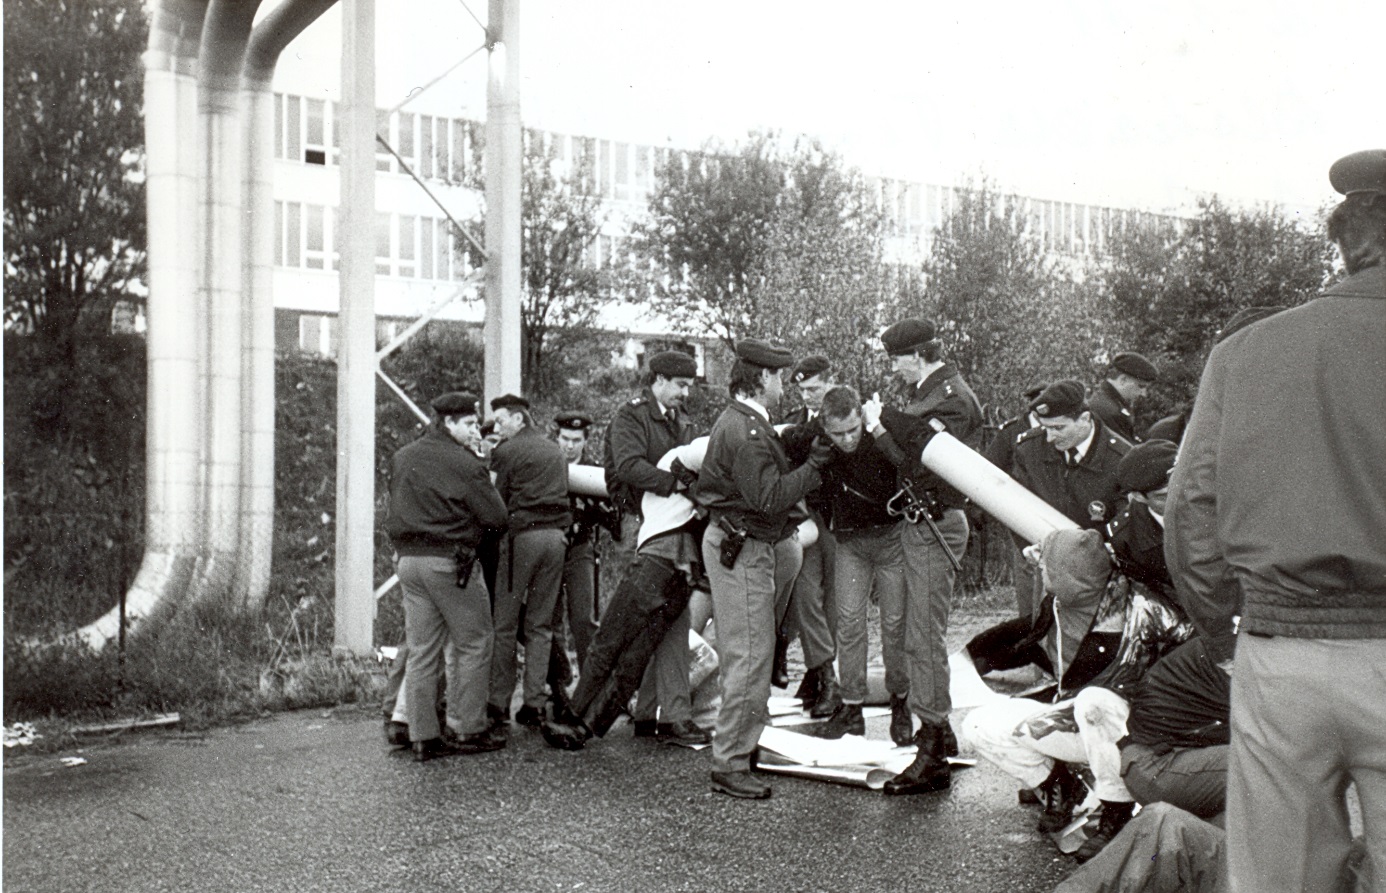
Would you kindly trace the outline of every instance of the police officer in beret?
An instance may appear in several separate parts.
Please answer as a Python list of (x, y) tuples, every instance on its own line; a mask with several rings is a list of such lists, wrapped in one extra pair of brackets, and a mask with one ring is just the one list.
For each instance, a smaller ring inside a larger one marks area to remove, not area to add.
[(1208, 358), (1171, 481), (1166, 518), (1165, 550), (1175, 587), (1217, 662), (1236, 654), (1231, 699), (1231, 742), (1227, 788), (1227, 863), (1231, 890), (1336, 890), (1351, 846), (1345, 795), (1349, 779), (1357, 784), (1370, 858), (1379, 869), (1386, 858), (1386, 704), (1386, 411), (1386, 148), (1342, 157), (1329, 171), (1330, 185), (1345, 197), (1329, 216), (1328, 231), (1348, 275), (1310, 302), (1266, 317), (1218, 343)]
[[(482, 462), (465, 446), (478, 437), (476, 396), (454, 391), (433, 399), (434, 420), (424, 436), (394, 453), (390, 463), (388, 510), (385, 525), (396, 554), (396, 570), (403, 594), (407, 657), (404, 680), (408, 733), (416, 760), (457, 753), (495, 750), (506, 743), (489, 733), (485, 704), (493, 647), (492, 617), (488, 597), (479, 569), (473, 569), (474, 550), (484, 530), (505, 528), (507, 511)], [(445, 739), (436, 714), (437, 679), (445, 645), (450, 638), (455, 648), (455, 667), (448, 680), (447, 709), (450, 732)]]
[[(556, 607), (554, 624), (555, 640), (561, 647), (563, 637), (560, 633), (565, 609), (579, 663), (586, 659), (588, 645), (598, 626), (596, 543), (601, 529), (605, 528), (620, 536), (619, 517), (609, 500), (570, 493), (569, 502), (573, 520), (566, 533), (567, 544), (559, 603)], [(586, 451), (592, 419), (581, 412), (567, 411), (554, 416), (557, 441), (568, 464), (591, 464)]]
[(501, 547), (494, 607), (496, 645), (493, 656), (488, 709), (497, 730), (504, 730), (515, 687), (519, 625), (523, 616), (526, 660), (523, 683), (523, 703), (515, 718), (522, 725), (536, 727), (543, 721), (554, 611), (560, 588), (566, 547), (565, 533), (572, 521), (569, 504), (567, 462), (560, 447), (534, 426), (527, 399), (508, 393), (490, 401), (498, 433), (504, 438), (492, 454), (492, 473), (508, 511), (508, 533)]
[[(803, 564), (792, 591), (789, 606), (778, 634), (772, 680), (775, 687), (788, 685), (787, 647), (797, 633), (801, 641), (806, 672), (795, 694), (814, 717), (830, 717), (841, 703), (835, 669), (837, 608), (834, 596), (835, 542), (826, 516), (827, 502), (820, 490), (808, 494), (807, 502), (819, 531), (818, 540), (804, 549)], [(802, 464), (814, 439), (824, 434), (820, 413), (825, 395), (833, 383), (832, 364), (824, 355), (811, 355), (796, 363), (789, 375), (790, 383), (798, 389), (803, 405), (784, 417), (784, 423), (794, 426), (781, 435), (792, 462)]]
[[(697, 432), (683, 409), (697, 375), (696, 360), (681, 350), (665, 350), (649, 358), (645, 388), (618, 409), (607, 430), (604, 459), (608, 489), (622, 515), (618, 569), (623, 579), (629, 570), (642, 519), (640, 508), (644, 492), (665, 496), (688, 489), (678, 474), (658, 468), (657, 463), (670, 449), (690, 443)], [(690, 619), (683, 611), (662, 638), (645, 673), (633, 717), (635, 735), (642, 737), (678, 738), (682, 743), (705, 743), (706, 736), (691, 722), (692, 706), (688, 683), (689, 653), (687, 646)], [(655, 573), (654, 566), (644, 566), (641, 574)]]
[(711, 583), (722, 699), (712, 749), (712, 790), (738, 798), (763, 799), (772, 791), (750, 773), (750, 763), (767, 718), (776, 625), (802, 561), (802, 550), (796, 534), (797, 525), (807, 518), (800, 501), (822, 482), (818, 469), (832, 458), (833, 449), (825, 439), (813, 444), (807, 462), (794, 469), (770, 421), (783, 393), (782, 371), (793, 363), (789, 351), (756, 338), (738, 341), (727, 387), (733, 399), (712, 427), (704, 462), (693, 491), (695, 501), (709, 509), (711, 522), (702, 541), (703, 560)]
[(980, 447), (983, 419), (979, 401), (953, 365), (946, 361), (932, 321), (908, 318), (888, 327), (881, 337), (897, 378), (906, 388), (906, 406), (903, 413), (883, 406), (875, 398), (862, 406), (868, 431), (897, 458), (902, 500), (917, 504), (917, 510), (928, 515), (933, 527), (919, 513), (917, 522), (904, 524), (900, 532), (905, 560), (907, 645), (910, 680), (908, 710), (922, 722), (914, 737), (917, 758), (900, 774), (886, 782), (882, 792), (890, 796), (942, 791), (952, 784), (947, 756), (957, 751), (949, 720), (951, 706), (946, 633), (956, 575), (949, 553), (960, 562), (969, 540), (964, 496), (919, 462), (923, 446), (936, 430), (944, 430), (973, 449)]
[(1099, 384), (1089, 399), (1089, 408), (1109, 429), (1129, 442), (1137, 442), (1134, 407), (1148, 392), (1151, 386), (1158, 378), (1158, 369), (1147, 359), (1138, 353), (1122, 352), (1112, 357), (1104, 381)]

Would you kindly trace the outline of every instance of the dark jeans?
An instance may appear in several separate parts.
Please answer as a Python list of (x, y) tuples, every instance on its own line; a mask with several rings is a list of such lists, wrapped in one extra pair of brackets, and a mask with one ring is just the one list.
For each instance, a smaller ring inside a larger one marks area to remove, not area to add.
[(581, 665), (579, 682), (571, 700), (571, 709), (594, 735), (604, 735), (639, 687), (646, 667), (666, 633), (687, 606), (691, 593), (685, 574), (665, 559), (638, 553), (631, 562), (621, 583), (603, 611), (600, 625), (588, 648), (586, 660)]

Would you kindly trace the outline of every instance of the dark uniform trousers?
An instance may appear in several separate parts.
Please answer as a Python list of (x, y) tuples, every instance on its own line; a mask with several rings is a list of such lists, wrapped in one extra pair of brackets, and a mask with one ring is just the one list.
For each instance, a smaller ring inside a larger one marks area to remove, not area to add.
[(454, 558), (437, 556), (399, 556), (396, 569), (402, 587), (408, 649), (404, 685), (411, 741), (426, 741), (440, 736), (436, 709), (438, 669), (449, 636), (456, 654), (454, 670), (447, 679), (447, 706), (449, 722), (463, 736), (485, 730), (487, 723), (485, 712), (488, 673), (491, 669), (493, 646), (492, 621), (488, 595), (480, 573), (473, 572), (465, 589), (457, 587), (457, 564)]
[[(691, 594), (686, 575), (665, 557), (637, 553), (602, 615), (602, 619), (582, 664), (579, 681), (570, 702), (571, 708), (589, 730), (600, 736), (605, 734), (635, 692), (657, 646), (671, 637), (670, 630), (680, 616), (687, 616), (686, 607)], [(687, 632), (683, 635), (683, 650), (687, 653)], [(687, 690), (687, 671), (685, 665), (683, 687)]]
[(560, 603), (555, 610), (553, 627), (556, 636), (560, 628), (565, 607), (568, 627), (571, 632), (579, 663), (585, 661), (589, 645), (597, 629), (597, 606), (595, 602), (596, 591), (594, 576), (596, 569), (594, 546), (591, 540), (577, 544), (567, 549), (563, 568)]
[(802, 564), (803, 550), (795, 533), (773, 544), (747, 538), (733, 568), (727, 568), (720, 562), (720, 549), (726, 535), (719, 525), (711, 524), (703, 536), (702, 553), (711, 585), (714, 618), (717, 625), (717, 645), (722, 703), (717, 716), (712, 752), (713, 772), (746, 771), (767, 720), (777, 619), (785, 611), (793, 584)]
[(491, 663), (490, 706), (496, 711), (507, 711), (515, 688), (517, 667), (517, 635), (522, 606), (524, 610), (526, 660), (523, 687), (523, 704), (535, 708), (543, 707), (552, 638), (552, 621), (560, 587), (566, 549), (563, 529), (541, 527), (508, 534), (502, 546), (495, 599), (494, 620), (496, 645)]

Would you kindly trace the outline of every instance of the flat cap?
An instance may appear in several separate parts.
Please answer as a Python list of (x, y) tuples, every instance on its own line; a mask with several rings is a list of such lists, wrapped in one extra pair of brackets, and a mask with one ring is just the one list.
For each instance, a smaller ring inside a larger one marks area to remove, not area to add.
[(1166, 440), (1150, 440), (1134, 446), (1117, 464), (1116, 475), (1119, 485), (1124, 492), (1148, 492), (1166, 486), (1175, 463), (1178, 448), (1173, 442)]
[(1236, 332), (1260, 320), (1268, 317), (1287, 309), (1283, 304), (1273, 306), (1261, 306), (1245, 308), (1233, 315), (1217, 334), (1217, 341), (1221, 341), (1229, 337)]
[(789, 350), (783, 347), (772, 345), (765, 341), (751, 338), (738, 341), (735, 347), (736, 357), (759, 366), (771, 369), (781, 369), (791, 365), (794, 360)]
[(798, 362), (795, 366), (790, 376), (791, 381), (796, 384), (825, 372), (831, 368), (831, 364), (827, 357), (820, 355), (811, 355)]
[(885, 350), (891, 356), (912, 352), (936, 337), (936, 330), (934, 324), (927, 320), (910, 318), (896, 323), (886, 329), (881, 338)]
[(1330, 183), (1336, 191), (1346, 196), (1358, 193), (1386, 193), (1386, 149), (1360, 151), (1341, 158), (1331, 166), (1329, 174)]
[(1132, 352), (1120, 352), (1113, 357), (1110, 365), (1113, 370), (1126, 374), (1145, 382), (1152, 382), (1158, 379), (1159, 375), (1158, 370), (1153, 363), (1140, 354)]
[(592, 425), (592, 419), (587, 415), (574, 411), (564, 411), (555, 416), (554, 423), (560, 428), (577, 431), (584, 431)]
[(529, 401), (522, 397), (514, 394), (504, 394), (491, 400), (490, 405), (492, 410), (505, 409), (529, 409), (530, 405)]
[(697, 377), (697, 365), (695, 359), (690, 355), (682, 351), (674, 350), (667, 350), (654, 355), (648, 362), (648, 367), (652, 373), (669, 378), (685, 377), (690, 378)]
[(1049, 418), (1059, 416), (1067, 416), (1076, 417), (1087, 409), (1085, 386), (1074, 380), (1061, 380), (1047, 386), (1031, 404), (1029, 408), (1038, 418)]
[(430, 404), (433, 410), (440, 416), (477, 415), (477, 397), (471, 393), (463, 392), (448, 392), (434, 398)]

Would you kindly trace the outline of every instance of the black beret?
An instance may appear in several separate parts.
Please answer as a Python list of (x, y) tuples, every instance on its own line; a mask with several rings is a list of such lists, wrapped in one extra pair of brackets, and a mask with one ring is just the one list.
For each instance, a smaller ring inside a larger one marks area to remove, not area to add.
[(512, 394), (506, 394), (493, 398), (490, 402), (491, 410), (506, 409), (530, 409), (530, 403), (524, 398), (520, 396)]
[(555, 424), (560, 428), (577, 431), (584, 431), (593, 423), (591, 418), (579, 412), (573, 411), (565, 411), (554, 417)]
[(1167, 440), (1151, 440), (1136, 445), (1117, 463), (1116, 476), (1122, 491), (1145, 493), (1166, 486), (1175, 463), (1177, 448), (1175, 444)]
[(1277, 306), (1261, 306), (1245, 308), (1234, 314), (1217, 334), (1217, 341), (1222, 341), (1236, 332), (1260, 320), (1285, 310), (1287, 306), (1279, 305)]
[(1332, 165), (1329, 173), (1330, 183), (1337, 192), (1346, 195), (1357, 193), (1386, 193), (1386, 149), (1360, 151), (1341, 158)]
[(795, 366), (790, 377), (794, 383), (798, 383), (827, 371), (831, 368), (831, 364), (827, 357), (820, 355), (811, 355), (798, 362)]
[(652, 373), (668, 378), (685, 377), (692, 378), (697, 376), (697, 365), (695, 359), (685, 352), (676, 350), (667, 350), (654, 355), (649, 361), (648, 366)]
[(477, 415), (477, 396), (466, 392), (448, 392), (434, 398), (430, 404), (433, 410), (440, 416)]
[(1038, 397), (1031, 403), (1029, 409), (1039, 418), (1049, 418), (1059, 416), (1067, 416), (1076, 417), (1087, 409), (1085, 388), (1080, 382), (1073, 380), (1060, 380), (1045, 387)]
[(1041, 381), (1033, 384), (1024, 391), (1022, 395), (1027, 402), (1035, 400), (1044, 390), (1049, 383)]
[(906, 319), (889, 326), (881, 336), (882, 343), (887, 353), (892, 356), (912, 352), (935, 338), (936, 332), (934, 324), (928, 320), (914, 319)]
[(791, 365), (794, 360), (789, 350), (783, 347), (772, 345), (765, 341), (758, 339), (743, 339), (735, 344), (735, 352), (737, 357), (755, 365), (770, 369), (781, 369)]
[(1144, 382), (1152, 382), (1158, 379), (1159, 375), (1157, 368), (1146, 358), (1138, 353), (1130, 352), (1121, 352), (1112, 357), (1111, 368), (1117, 372), (1124, 373)]

